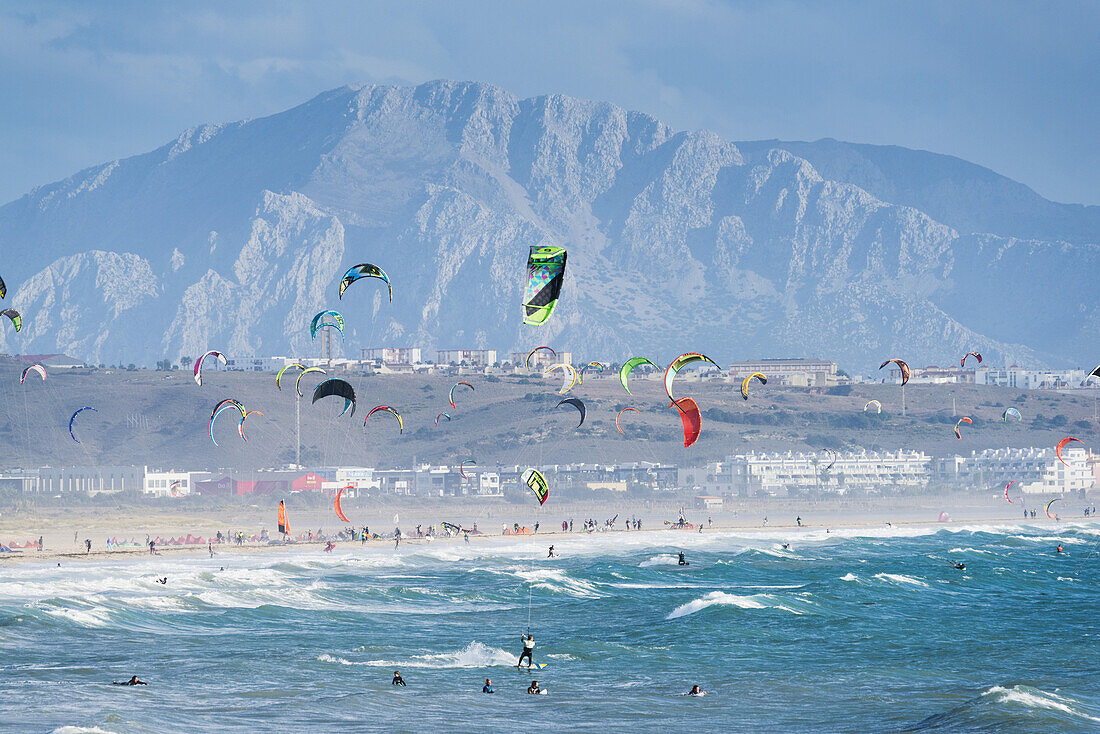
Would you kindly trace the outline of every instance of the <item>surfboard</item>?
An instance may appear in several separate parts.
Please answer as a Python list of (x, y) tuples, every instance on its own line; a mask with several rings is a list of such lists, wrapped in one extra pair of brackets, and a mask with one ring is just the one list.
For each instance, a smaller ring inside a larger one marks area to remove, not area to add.
[(528, 666), (524, 666), (519, 669), (523, 670), (541, 670), (547, 667), (548, 663), (534, 663)]

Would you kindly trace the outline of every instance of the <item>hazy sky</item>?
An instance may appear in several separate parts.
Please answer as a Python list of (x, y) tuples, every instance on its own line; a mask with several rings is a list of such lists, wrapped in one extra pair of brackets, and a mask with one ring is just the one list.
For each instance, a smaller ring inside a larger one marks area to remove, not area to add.
[(716, 0), (431, 2), (284, 2), (14, 1), (0, 8), (0, 203), (93, 164), (151, 150), (192, 125), (266, 115), (304, 101), (323, 90), (351, 82), (415, 83), (440, 78), (494, 82), (523, 97), (552, 92), (605, 100), (653, 114), (677, 128), (709, 128), (730, 139), (837, 139), (907, 146), (952, 154), (988, 166), (1062, 202), (1100, 203), (1100, 43), (1100, 2), (886, 2), (720, 2)]

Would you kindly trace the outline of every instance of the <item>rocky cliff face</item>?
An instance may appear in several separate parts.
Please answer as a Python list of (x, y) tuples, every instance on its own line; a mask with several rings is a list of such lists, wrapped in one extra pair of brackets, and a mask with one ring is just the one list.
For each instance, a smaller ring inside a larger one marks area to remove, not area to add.
[[(653, 118), (601, 103), (554, 96), (523, 100), (481, 83), (434, 82), (413, 88), (373, 86), (337, 89), (271, 118), (191, 130), (157, 151), (79, 173), (0, 208), (0, 270), (11, 289), (7, 301), (25, 314), (23, 333), (0, 328), (0, 352), (67, 352), (97, 362), (153, 362), (218, 348), (237, 355), (315, 355), (307, 327), (314, 312), (336, 307), (346, 318), (345, 354), (366, 346), (487, 347), (507, 352), (549, 342), (587, 359), (620, 360), (637, 353), (665, 361), (685, 350), (705, 351), (720, 362), (764, 356), (831, 356), (849, 368), (872, 369), (887, 356), (904, 355), (916, 364), (949, 363), (975, 348), (995, 363), (1088, 363), (1100, 320), (1086, 285), (1099, 266), (1095, 232), (1076, 233), (1071, 243), (958, 230), (913, 207), (886, 200), (847, 180), (832, 180), (782, 144), (739, 147), (708, 132), (675, 132)], [(562, 299), (550, 325), (523, 327), (520, 306), (527, 246), (542, 243), (563, 243), (571, 253)], [(392, 305), (374, 282), (357, 283), (339, 301), (338, 278), (348, 266), (365, 260), (385, 268), (395, 286)], [(893, 191), (905, 187), (905, 171), (895, 165)]]

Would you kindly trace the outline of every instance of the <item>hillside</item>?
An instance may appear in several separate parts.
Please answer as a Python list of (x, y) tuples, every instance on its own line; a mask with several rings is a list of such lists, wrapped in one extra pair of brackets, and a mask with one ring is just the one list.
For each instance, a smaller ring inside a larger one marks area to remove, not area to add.
[[(887, 177), (853, 177), (810, 150), (805, 158), (779, 145), (742, 148), (707, 131), (674, 131), (657, 119), (608, 104), (557, 96), (522, 99), (487, 84), (438, 81), (414, 87), (356, 86), (334, 89), (286, 112), (251, 121), (195, 127), (157, 150), (83, 171), (0, 208), (0, 269), (11, 290), (6, 302), (25, 313), (23, 332), (0, 327), (0, 351), (10, 353), (66, 352), (93, 362), (152, 364), (216, 347), (232, 355), (316, 354), (306, 328), (313, 313), (338, 306), (349, 324), (343, 354), (369, 346), (522, 349), (548, 342), (606, 362), (646, 353), (661, 361), (689, 349), (710, 353), (720, 362), (755, 356), (829, 356), (855, 369), (873, 369), (886, 356), (903, 355), (915, 364), (947, 363), (976, 348), (993, 364), (1092, 364), (1100, 314), (1092, 294), (1092, 275), (1100, 270), (1100, 250), (1087, 215), (1073, 237), (1049, 225), (1050, 216), (1017, 207), (1007, 187), (991, 187), (969, 223), (982, 227), (1020, 209), (1010, 228), (960, 229), (958, 213), (917, 194), (926, 163), (897, 155)], [(561, 303), (548, 327), (522, 327), (519, 307), (529, 244), (563, 243), (570, 256)], [(384, 267), (395, 286), (392, 304), (367, 283), (337, 300), (338, 278), (349, 265), (365, 261)]]
[[(854, 387), (849, 395), (822, 395), (795, 388), (759, 387), (746, 403), (729, 383), (685, 379), (678, 391), (695, 398), (704, 413), (702, 439), (692, 448), (684, 449), (679, 418), (668, 406), (660, 381), (632, 376), (632, 399), (613, 378), (590, 377), (570, 394), (585, 400), (589, 417), (578, 431), (576, 410), (567, 405), (557, 409), (559, 379), (467, 377), (477, 390), (460, 392), (455, 410), (447, 405), (447, 391), (457, 378), (409, 376), (349, 376), (359, 398), (355, 417), (338, 417), (342, 404), (337, 398), (310, 404), (314, 374), (303, 379), (302, 426), (304, 464), (311, 465), (411, 466), (415, 462), (454, 463), (470, 457), (485, 465), (660, 461), (691, 467), (738, 452), (822, 449), (920, 449), (939, 456), (1001, 446), (1050, 446), (1070, 432), (1095, 447), (1094, 397), (982, 387), (907, 386), (908, 417), (899, 416), (900, 387), (885, 385)], [(16, 369), (5, 363), (0, 369), (5, 398), (0, 404), (0, 471), (20, 467), (130, 464), (195, 469), (275, 467), (294, 460), (295, 403), (292, 378), (278, 392), (271, 374), (209, 372), (200, 389), (186, 372), (122, 371), (55, 371), (44, 384), (33, 378), (20, 387)], [(233, 416), (218, 418), (216, 448), (207, 436), (207, 422), (214, 402), (232, 396), (265, 415), (249, 417), (246, 426), (247, 443), (240, 439)], [(406, 431), (401, 435), (392, 416), (377, 413), (365, 427), (362, 420), (372, 406), (383, 403), (396, 407), (404, 416)], [(952, 435), (951, 396), (955, 397), (960, 414), (974, 418), (960, 443)], [(1005, 425), (998, 420), (1005, 405), (1017, 405), (1027, 422)], [(67, 431), (69, 415), (86, 404), (99, 411), (82, 413), (73, 429), (82, 443), (74, 443)], [(632, 405), (643, 412), (623, 415), (625, 438), (615, 428), (615, 412)], [(885, 410), (881, 417), (861, 412), (871, 398), (881, 400)], [(435, 416), (443, 410), (454, 418), (434, 427)]]

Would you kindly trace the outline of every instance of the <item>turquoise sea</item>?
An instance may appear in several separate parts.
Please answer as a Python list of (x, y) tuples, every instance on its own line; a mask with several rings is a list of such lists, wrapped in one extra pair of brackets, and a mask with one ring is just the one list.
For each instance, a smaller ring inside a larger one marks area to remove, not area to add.
[[(17, 732), (494, 731), (977, 731), (1099, 731), (1100, 727), (1100, 585), (1100, 525), (1041, 523), (1023, 526), (736, 532), (616, 532), (518, 540), (487, 538), (419, 544), (344, 544), (328, 555), (315, 545), (280, 551), (127, 560), (0, 565), (0, 730)], [(528, 623), (536, 638), (535, 660), (549, 665), (537, 673), (512, 669)], [(112, 687), (134, 673), (151, 684), (147, 687)], [(535, 677), (550, 691), (546, 696), (525, 695)], [(694, 683), (710, 694), (699, 699), (683, 696)], [(393, 670), (400, 669), (408, 688), (390, 686)], [(492, 678), (496, 694), (480, 693), (485, 677)], [(691, 566), (676, 565), (678, 550), (684, 549)], [(545, 558), (552, 542), (562, 557)]]

